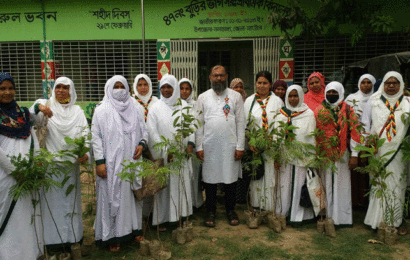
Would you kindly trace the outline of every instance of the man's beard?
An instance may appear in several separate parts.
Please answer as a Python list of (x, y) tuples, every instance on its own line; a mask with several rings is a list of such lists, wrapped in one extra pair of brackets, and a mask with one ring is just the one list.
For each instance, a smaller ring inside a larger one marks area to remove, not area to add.
[(216, 93), (220, 93), (224, 91), (227, 87), (226, 81), (224, 82), (219, 83), (211, 81), (211, 87)]

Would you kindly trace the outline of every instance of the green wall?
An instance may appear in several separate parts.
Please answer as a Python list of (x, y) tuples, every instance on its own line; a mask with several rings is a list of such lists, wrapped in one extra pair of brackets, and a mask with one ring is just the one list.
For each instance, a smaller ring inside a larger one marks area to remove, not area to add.
[[(281, 31), (272, 29), (266, 22), (268, 15), (282, 4), (286, 4), (287, 0), (164, 0), (144, 0), (146, 39), (210, 38), (272, 36), (281, 36)], [(113, 1), (101, 0), (73, 1), (61, 0), (44, 0), (44, 10), (46, 14), (46, 39), (51, 40), (136, 40), (142, 38), (141, 19), (141, 5), (140, 0), (132, 1), (119, 0)], [(42, 7), (40, 0), (15, 0), (2, 3), (0, 11), (0, 27), (1, 41), (37, 41), (43, 39), (43, 25), (41, 17)], [(409, 24), (407, 16), (410, 11), (410, 5), (408, 0), (375, 0), (375, 3), (385, 3), (381, 13), (391, 14), (397, 22), (397, 31)], [(301, 0), (306, 11), (313, 14), (318, 6), (318, 0)], [(192, 4), (192, 14), (188, 12)]]
[[(268, 0), (248, 1), (204, 0), (200, 1), (178, 0), (161, 1), (155, 0), (148, 1), (144, 1), (146, 39), (208, 38), (233, 37), (247, 37), (280, 35), (280, 31), (275, 31), (266, 23), (266, 19), (273, 9), (281, 7), (275, 3), (286, 3), (286, 0), (275, 0), (275, 2)], [(98, 1), (94, 0), (77, 2), (69, 1), (45, 1), (44, 8), (46, 15), (46, 39), (51, 40), (91, 40), (138, 39), (142, 38), (141, 6), (140, 1)], [(0, 13), (0, 25), (1, 41), (30, 41), (43, 39), (43, 23), (41, 17), (42, 7), (39, 1), (25, 1), (11, 1), (2, 5)], [(242, 2), (242, 5), (232, 6), (228, 2)], [(249, 7), (245, 2), (257, 2)], [(220, 5), (211, 6), (213, 3), (224, 3)], [(191, 3), (193, 12), (189, 12)]]

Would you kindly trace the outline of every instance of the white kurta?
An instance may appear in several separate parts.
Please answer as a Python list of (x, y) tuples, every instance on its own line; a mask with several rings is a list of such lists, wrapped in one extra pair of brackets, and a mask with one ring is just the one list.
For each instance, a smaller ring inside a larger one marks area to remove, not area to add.
[[(74, 162), (74, 169), (66, 175), (70, 177), (63, 188), (52, 189), (42, 196), (42, 203), (46, 207), (42, 207), (42, 211), (44, 223), (48, 223), (44, 229), (44, 238), (46, 245), (71, 244), (79, 242), (83, 237), (82, 206), (81, 194), (80, 165), (72, 158), (65, 158)], [(84, 112), (78, 105), (72, 106), (69, 112), (72, 117), (78, 119), (71, 119), (75, 123), (64, 132), (60, 131), (58, 124), (63, 120), (56, 112), (53, 105), (50, 105), (51, 110), (54, 111), (53, 117), (49, 118), (47, 126), (48, 132), (46, 143), (47, 150), (53, 153), (57, 153), (58, 151), (68, 149), (68, 147), (63, 139), (67, 136), (73, 139), (88, 135), (90, 131)], [(41, 99), (36, 101), (30, 109), (31, 116), (34, 120), (41, 120), (44, 116), (42, 112), (36, 115), (33, 107), (38, 103), (45, 105), (48, 100)], [(67, 197), (65, 191), (69, 185), (75, 185), (77, 189), (73, 189)], [(53, 180), (61, 183), (66, 176), (54, 176)], [(73, 219), (71, 219), (71, 215), (74, 211)], [(86, 154), (90, 157), (90, 153)]]
[[(184, 217), (192, 215), (192, 195), (191, 191), (192, 173), (192, 166), (187, 160), (179, 175), (171, 173), (169, 178), (167, 187), (159, 192), (155, 197), (153, 208), (153, 225), (156, 225), (168, 222), (173, 222), (178, 221), (180, 217)], [(157, 151), (152, 147), (157, 143), (162, 142), (161, 136), (173, 140), (176, 130), (173, 126), (173, 123), (176, 117), (181, 116), (181, 112), (177, 113), (173, 116), (172, 115), (174, 111), (166, 104), (160, 99), (151, 109), (148, 115), (147, 126), (150, 137), (149, 147), (155, 159), (163, 158), (166, 165), (168, 152), (165, 150)], [(194, 137), (191, 136), (184, 140), (186, 146), (189, 140), (192, 142)], [(187, 103), (182, 100), (182, 107), (186, 107)]]
[[(133, 188), (130, 182), (121, 180), (116, 174), (122, 171), (121, 163), (126, 159), (134, 161), (133, 157), (134, 151), (141, 139), (149, 140), (144, 120), (140, 120), (135, 130), (130, 133), (126, 133), (122, 131), (123, 125), (117, 124), (117, 120), (112, 116), (108, 100), (96, 108), (93, 118), (92, 127), (92, 142), (95, 159), (96, 161), (104, 159), (107, 171), (107, 178), (104, 179), (97, 176), (97, 210), (95, 224), (95, 237), (97, 244), (102, 245), (114, 243), (119, 243), (130, 239), (138, 234), (138, 231), (142, 229), (142, 202), (138, 202), (135, 198), (132, 189), (140, 189), (141, 181), (138, 177), (134, 184)], [(113, 135), (112, 132), (118, 130), (124, 134)], [(141, 119), (143, 118), (140, 110), (137, 110)], [(112, 207), (114, 203), (117, 205), (115, 211)], [(118, 182), (118, 186), (114, 185)]]
[[(191, 184), (192, 202), (194, 207), (198, 208), (202, 206), (204, 202), (203, 194), (200, 185), (200, 161), (199, 161), (194, 158), (190, 158), (188, 162), (192, 164), (192, 179)], [(196, 101), (191, 99), (189, 104), (188, 102), (188, 106), (193, 107), (195, 106)], [(196, 147), (193, 152), (195, 155), (196, 151)], [(192, 92), (191, 94), (190, 98), (192, 96)], [(194, 136), (195, 138), (195, 133)]]
[(325, 186), (326, 191), (327, 207), (327, 216), (331, 217), (334, 221), (335, 225), (352, 225), (353, 223), (352, 209), (351, 192), (351, 183), (350, 170), (348, 166), (348, 162), (350, 157), (349, 151), (345, 151), (344, 156), (339, 160), (334, 163), (337, 169), (335, 172), (332, 172), (331, 168), (320, 172), (322, 180)]
[[(234, 160), (235, 150), (243, 151), (245, 142), (245, 128), (246, 124), (243, 109), (243, 100), (241, 95), (234, 90), (228, 89), (225, 90), (218, 96), (212, 88), (199, 96), (195, 105), (195, 109), (203, 126), (196, 131), (196, 145), (197, 151), (204, 150), (204, 160), (202, 168), (203, 182), (213, 184), (222, 183), (229, 184), (236, 182), (241, 175), (241, 162)], [(226, 103), (225, 98), (229, 99), (227, 102), (230, 108), (227, 118), (223, 109)]]
[[(282, 166), (280, 170), (280, 190), (281, 204), (276, 209), (277, 214), (283, 216), (290, 215), (290, 222), (300, 222), (314, 218), (313, 208), (305, 208), (300, 206), (301, 189), (305, 182), (307, 170), (306, 166), (310, 159), (311, 158), (305, 158), (305, 160), (293, 160), (290, 164)], [(294, 140), (302, 143), (315, 145), (315, 139), (312, 133), (316, 127), (315, 117), (313, 111), (308, 108), (305, 112), (300, 115), (296, 116), (291, 119), (292, 125), (299, 128), (292, 130), (296, 136)], [(280, 121), (287, 122), (287, 117), (281, 114), (275, 119), (279, 122)]]
[[(402, 161), (402, 153), (400, 150), (395, 157), (386, 168), (386, 170), (394, 173), (387, 177), (385, 181), (388, 190), (394, 193), (397, 199), (393, 203), (395, 208), (401, 208), (398, 212), (397, 219), (394, 223), (395, 228), (396, 227), (400, 226), (402, 222), (403, 211), (402, 204), (405, 198), (405, 190), (407, 185), (406, 166), (406, 162)], [(403, 140), (409, 126), (408, 124), (405, 125), (401, 119), (402, 115), (410, 112), (410, 105), (408, 97), (404, 97), (399, 106), (394, 113), (397, 133), (390, 142), (387, 140), (386, 131), (383, 132), (380, 138), (385, 138), (386, 140), (382, 147), (381, 146), (377, 154), (382, 155), (388, 152), (397, 150), (400, 144)], [(378, 135), (386, 122), (390, 112), (381, 99), (376, 102), (369, 101), (364, 111), (363, 118), (366, 127), (366, 131)], [(382, 205), (381, 207), (380, 199), (376, 198), (375, 194), (371, 192), (368, 209), (364, 223), (371, 226), (374, 229), (379, 226), (380, 222), (384, 221), (384, 211)], [(390, 159), (392, 155), (386, 157), (386, 159)]]
[[(265, 152), (262, 157), (265, 159), (265, 172), (263, 177), (259, 180), (251, 180), (250, 187), (251, 206), (255, 207), (259, 207), (265, 210), (273, 211), (275, 207), (275, 196), (274, 192), (275, 180), (275, 174), (274, 163), (273, 159), (269, 158)], [(254, 124), (262, 128), (262, 109), (260, 105), (255, 99), (255, 93), (246, 99), (244, 106), (244, 111), (246, 118), (247, 122), (254, 120)], [(284, 105), (283, 101), (278, 97), (272, 93), (266, 107), (268, 122), (269, 126), (273, 121), (276, 114), (279, 113), (280, 108)], [(251, 119), (249, 118), (249, 114), (251, 107), (252, 107), (251, 115)], [(266, 99), (262, 100), (265, 105)], [(253, 101), (254, 103), (252, 108)]]
[[(30, 259), (34, 260), (43, 253), (38, 250), (43, 248), (43, 244), (42, 235), (43, 231), (39, 217), (35, 218), (36, 225), (31, 224), (32, 218), (34, 211), (31, 201), (32, 197), (20, 197), (16, 204), (5, 229), (0, 238), (0, 260)], [(38, 141), (32, 128), (32, 135), (26, 139), (20, 139), (10, 138), (0, 134), (0, 227), (1, 227), (8, 212), (13, 198), (9, 194), (9, 190), (17, 181), (9, 174), (15, 169), (7, 155), (16, 156), (20, 154), (25, 155), (29, 152), (32, 140), (34, 143), (34, 147), (38, 149)], [(36, 236), (35, 226), (37, 231), (37, 239)]]

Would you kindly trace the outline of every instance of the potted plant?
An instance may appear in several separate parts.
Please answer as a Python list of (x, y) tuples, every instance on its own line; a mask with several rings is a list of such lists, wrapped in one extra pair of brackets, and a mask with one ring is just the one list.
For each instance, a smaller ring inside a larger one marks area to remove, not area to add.
[[(53, 159), (60, 156), (43, 149), (40, 150), (35, 152), (32, 150), (25, 156), (20, 155), (11, 157), (11, 161), (15, 168), (10, 174), (17, 180), (17, 183), (10, 188), (10, 194), (16, 202), (21, 197), (31, 197), (32, 204), (34, 211), (32, 218), (36, 234), (38, 245), (46, 243), (43, 241), (38, 241), (38, 237), (37, 222), (36, 218), (40, 216), (41, 225), (44, 227), (43, 219), (41, 213), (37, 213), (38, 209), (41, 212), (41, 208), (49, 205), (42, 205), (41, 200), (41, 194), (46, 192), (53, 188), (61, 188), (62, 184), (53, 180), (53, 176), (63, 176), (72, 165), (71, 163), (66, 161), (58, 162)], [(47, 251), (45, 249), (45, 259), (49, 258)], [(39, 247), (40, 252), (44, 250)], [(57, 225), (53, 218), (54, 225)], [(58, 234), (61, 241), (62, 241), (60, 234)]]

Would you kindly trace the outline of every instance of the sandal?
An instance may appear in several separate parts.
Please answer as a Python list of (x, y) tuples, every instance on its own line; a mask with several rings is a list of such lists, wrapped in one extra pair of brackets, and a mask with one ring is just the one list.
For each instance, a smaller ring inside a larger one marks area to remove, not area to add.
[(215, 227), (215, 214), (212, 212), (208, 212), (207, 216), (204, 221), (204, 225), (207, 227)]
[(408, 232), (408, 225), (403, 219), (403, 222), (397, 230), (398, 234), (402, 236), (406, 235)]
[(116, 252), (120, 251), (120, 244), (111, 244), (109, 247), (110, 252)]
[(136, 236), (135, 239), (136, 242), (139, 243), (144, 240), (145, 240), (145, 237), (143, 236)]
[(231, 226), (235, 226), (239, 225), (239, 218), (236, 212), (235, 211), (231, 211), (227, 213), (228, 221)]
[(167, 228), (162, 225), (158, 225), (157, 227), (159, 232), (166, 232)]

